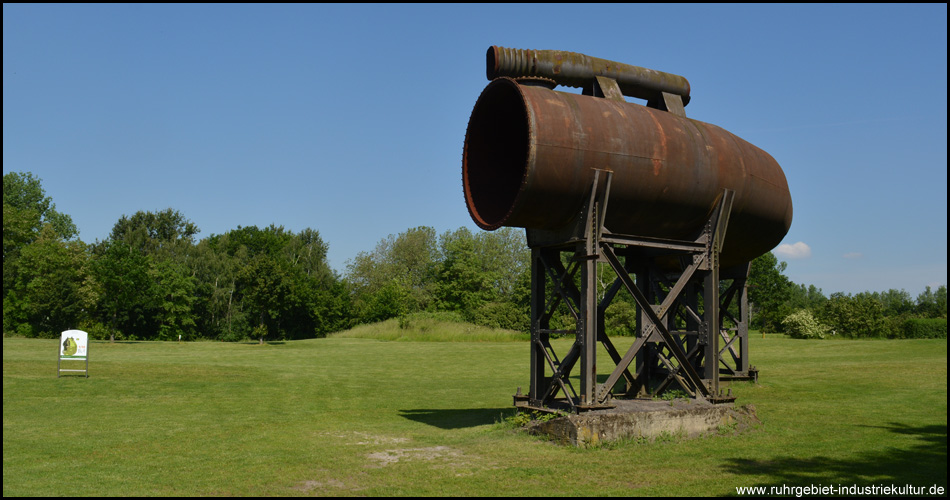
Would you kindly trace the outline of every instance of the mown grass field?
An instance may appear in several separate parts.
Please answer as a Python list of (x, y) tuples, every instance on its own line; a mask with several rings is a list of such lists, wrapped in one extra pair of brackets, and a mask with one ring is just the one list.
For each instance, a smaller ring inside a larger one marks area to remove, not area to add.
[[(171, 495), (226, 496), (272, 495), (291, 496), (706, 496), (735, 495), (738, 486), (881, 485), (947, 486), (947, 340), (858, 341), (854, 340), (799, 341), (779, 336), (751, 335), (752, 363), (762, 371), (759, 383), (737, 382), (732, 387), (740, 404), (755, 404), (762, 426), (742, 434), (575, 449), (516, 433), (498, 422), (513, 414), (511, 394), (528, 384), (528, 343), (522, 340), (469, 342), (437, 341), (439, 329), (458, 329), (458, 325), (429, 325), (417, 333), (431, 341), (373, 340), (373, 329), (322, 339), (260, 345), (223, 343), (91, 343), (90, 377), (56, 377), (57, 340), (3, 338), (3, 496), (148, 496)], [(571, 340), (560, 340), (559, 349), (565, 351)]]

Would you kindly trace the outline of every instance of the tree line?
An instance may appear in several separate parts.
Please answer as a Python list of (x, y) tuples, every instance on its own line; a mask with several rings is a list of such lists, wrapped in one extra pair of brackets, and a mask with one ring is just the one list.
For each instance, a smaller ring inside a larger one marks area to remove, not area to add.
[[(319, 337), (360, 324), (419, 314), (438, 314), (440, 318), (524, 331), (528, 330), (530, 294), (530, 254), (521, 231), (510, 228), (473, 233), (464, 227), (439, 234), (431, 227), (420, 226), (383, 239), (372, 250), (360, 252), (348, 262), (343, 276), (330, 268), (327, 259), (328, 245), (314, 228), (295, 232), (273, 224), (267, 227), (247, 226), (197, 239), (199, 228), (177, 210), (143, 211), (118, 219), (106, 241), (83, 243), (69, 215), (58, 212), (35, 175), (15, 172), (3, 175), (3, 333), (32, 337), (54, 337), (67, 328), (84, 329), (94, 338), (118, 340), (283, 340)], [(904, 291), (824, 296), (819, 288), (793, 284), (783, 274), (785, 266), (769, 252), (754, 261), (748, 284), (753, 328), (802, 336), (820, 336), (811, 333), (887, 337), (936, 336), (919, 322), (942, 320), (942, 337), (946, 336), (946, 287), (926, 291), (914, 300)], [(617, 296), (604, 321), (609, 334), (631, 334), (635, 311), (632, 298)], [(566, 308), (557, 313), (551, 323), (569, 325), (572, 320)], [(804, 315), (814, 323), (805, 335), (794, 318)], [(614, 278), (606, 265), (600, 280), (607, 286)]]
[(749, 295), (752, 312), (751, 327), (769, 332), (784, 333), (797, 338), (824, 338), (829, 335), (850, 338), (947, 338), (947, 288), (943, 284), (933, 291), (929, 285), (915, 299), (905, 290), (890, 289), (885, 292), (861, 292), (854, 295), (836, 292), (827, 297), (813, 285), (795, 284), (782, 274), (787, 264), (779, 261), (772, 253), (767, 253), (752, 262), (749, 281)]

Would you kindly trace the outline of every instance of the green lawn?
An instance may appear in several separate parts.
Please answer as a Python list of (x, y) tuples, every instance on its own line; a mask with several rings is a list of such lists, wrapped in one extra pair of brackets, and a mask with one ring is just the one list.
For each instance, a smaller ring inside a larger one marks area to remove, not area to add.
[[(733, 383), (739, 404), (755, 404), (763, 426), (740, 435), (583, 449), (564, 447), (510, 431), (496, 422), (513, 413), (511, 394), (528, 384), (528, 344), (523, 341), (442, 342), (384, 341), (344, 336), (264, 345), (220, 343), (91, 343), (90, 377), (56, 377), (57, 340), (3, 339), (3, 496), (305, 495), (414, 496), (583, 496), (736, 495), (736, 486), (881, 485), (947, 486), (947, 340), (858, 341), (854, 340), (801, 341), (781, 336), (751, 336), (752, 363), (761, 371), (759, 384)], [(556, 341), (562, 353), (572, 340)]]

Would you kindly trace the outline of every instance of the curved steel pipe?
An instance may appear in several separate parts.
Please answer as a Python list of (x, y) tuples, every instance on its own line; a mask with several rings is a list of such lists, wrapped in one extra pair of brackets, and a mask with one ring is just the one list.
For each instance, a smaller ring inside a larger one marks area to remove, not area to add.
[(509, 78), (498, 78), (487, 85), (476, 103), (467, 128), (463, 157), (463, 188), (468, 209), (477, 226), (490, 231), (505, 226), (555, 230), (571, 222), (589, 192), (595, 168), (614, 171), (605, 225), (612, 232), (659, 238), (694, 239), (703, 228), (724, 187), (736, 192), (721, 258), (722, 266), (744, 263), (774, 248), (788, 232), (792, 217), (792, 203), (785, 175), (771, 155), (717, 126), (631, 103), (560, 92), (537, 86), (521, 85)]
[(486, 71), (489, 81), (501, 77), (542, 77), (554, 80), (557, 84), (571, 87), (582, 88), (591, 85), (597, 75), (615, 79), (624, 95), (650, 100), (658, 99), (662, 92), (681, 96), (684, 106), (690, 102), (690, 86), (688, 81), (682, 76), (566, 51), (514, 49), (496, 46), (490, 46), (486, 55)]

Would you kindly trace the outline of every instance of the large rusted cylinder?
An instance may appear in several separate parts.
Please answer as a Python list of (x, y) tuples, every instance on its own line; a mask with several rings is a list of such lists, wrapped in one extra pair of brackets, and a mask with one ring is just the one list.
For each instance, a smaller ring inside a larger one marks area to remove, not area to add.
[(775, 247), (787, 233), (792, 220), (792, 203), (784, 173), (771, 155), (717, 126), (632, 103), (555, 91), (541, 86), (522, 85), (509, 78), (497, 78), (486, 87), (476, 103), (468, 124), (463, 155), (463, 186), (468, 209), (477, 226), (490, 231), (505, 226), (555, 230), (572, 222), (590, 191), (595, 169), (612, 170), (613, 176), (605, 225), (611, 232), (650, 237), (678, 239), (694, 239), (704, 227), (724, 187), (736, 191), (721, 257), (723, 267), (747, 262)]

